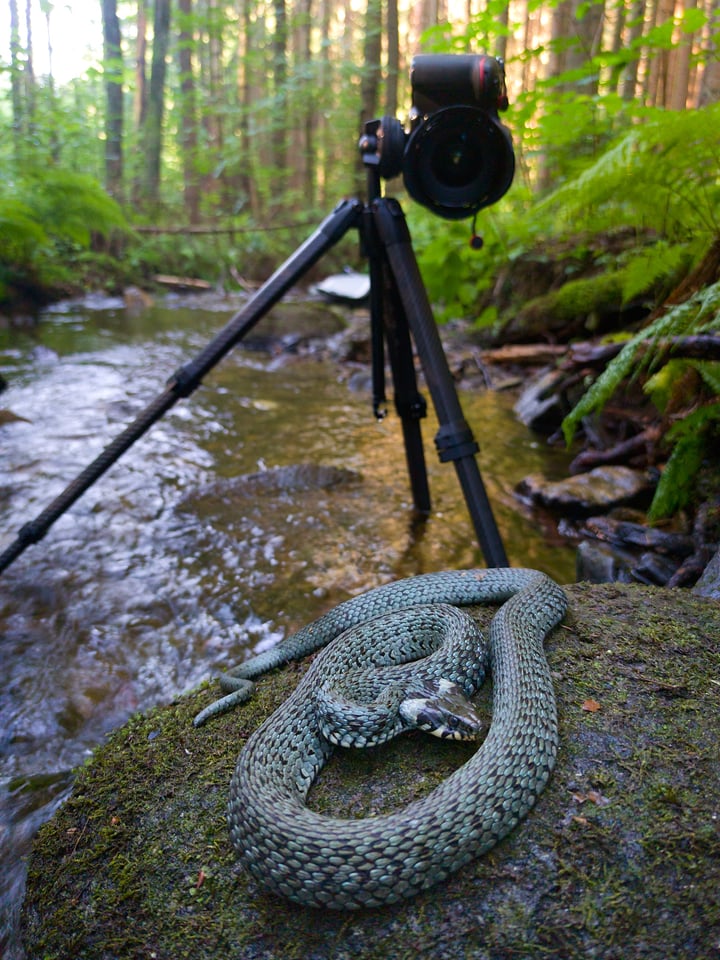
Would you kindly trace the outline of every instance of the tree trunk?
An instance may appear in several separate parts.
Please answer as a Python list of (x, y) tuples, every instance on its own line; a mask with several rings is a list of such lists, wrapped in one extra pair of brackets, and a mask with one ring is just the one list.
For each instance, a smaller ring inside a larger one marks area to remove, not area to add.
[(363, 61), (360, 93), (361, 93), (360, 127), (362, 131), (366, 122), (376, 117), (378, 112), (378, 95), (381, 73), (382, 12), (382, 5), (381, 0), (368, 0), (367, 5), (365, 23), (365, 33), (363, 47)]
[(28, 135), (31, 140), (35, 140), (36, 102), (36, 89), (33, 59), (34, 54), (33, 47), (32, 16), (31, 0), (26, 0), (25, 12), (26, 34), (26, 59), (24, 71), (25, 85), (25, 107)]
[(283, 192), (285, 184), (287, 171), (287, 81), (288, 33), (286, 0), (272, 0), (275, 19), (275, 29), (272, 46), (273, 54), (274, 100), (274, 114), (272, 126), (272, 156), (278, 192)]
[(314, 142), (313, 137), (316, 102), (308, 93), (315, 85), (311, 63), (312, 0), (297, 0), (292, 23), (292, 78), (287, 99), (288, 106), (287, 115), (290, 143), (290, 159), (289, 182), (295, 203), (312, 205), (314, 198), (315, 179), (314, 174)]
[(506, 2), (503, 6), (497, 16), (497, 22), (500, 29), (494, 39), (494, 48), (488, 52), (504, 60), (507, 58), (508, 41), (509, 11), (510, 2)]
[(393, 117), (397, 115), (398, 109), (398, 85), (400, 61), (399, 36), (399, 21), (397, 0), (387, 0), (386, 20), (387, 24), (387, 61), (385, 107), (386, 114)]
[[(694, 35), (680, 30), (676, 39), (677, 45), (672, 52), (672, 69), (671, 74), (672, 82), (670, 92), (669, 106), (676, 110), (681, 110), (686, 107), (689, 95), (691, 60), (691, 55)], [(697, 8), (697, 0), (684, 0), (683, 9), (689, 11)]]
[[(604, 13), (604, 2), (593, 2), (587, 5), (577, 0), (572, 0), (571, 13), (567, 35), (572, 41), (566, 52), (564, 70), (579, 70), (586, 66), (596, 55), (600, 47)], [(594, 76), (589, 82), (585, 80), (577, 84), (564, 85), (564, 89), (572, 89), (577, 86), (578, 92), (596, 94), (598, 90), (598, 77)]]
[(190, 224), (197, 224), (200, 219), (200, 196), (197, 172), (197, 125), (195, 81), (193, 65), (194, 33), (192, 26), (192, 0), (178, 0), (178, 8), (180, 16), (178, 60), (180, 75), (180, 137), (183, 172), (183, 196), (186, 213)]
[(24, 110), (23, 83), (18, 9), (17, 0), (10, 0), (10, 43), (11, 65), (10, 69), (11, 81), (12, 125), (15, 159), (18, 166), (22, 163), (24, 121)]
[[(536, 39), (538, 24), (538, 13), (530, 8), (530, 4), (527, 4), (525, 10), (525, 22), (523, 40), (523, 49), (526, 51), (533, 49), (536, 43)], [(534, 85), (537, 76), (538, 62), (538, 58), (534, 57), (525, 57), (522, 63), (521, 90), (530, 90)]]
[[(613, 55), (617, 56), (622, 48), (623, 42), (623, 34), (625, 26), (625, 9), (624, 5), (618, 4), (608, 12), (612, 17), (612, 27), (610, 45), (610, 51)], [(622, 68), (618, 66), (613, 66), (611, 70), (610, 89), (614, 91), (619, 90), (621, 72)]]
[[(644, 12), (645, 8), (644, 0), (634, 0), (627, 23), (626, 45), (632, 49), (642, 36)], [(637, 88), (639, 64), (639, 56), (635, 56), (626, 66), (622, 74), (619, 91), (623, 99), (630, 100), (635, 99)]]
[(565, 70), (567, 59), (567, 52), (566, 39), (570, 31), (571, 15), (571, 9), (570, 0), (562, 0), (553, 9), (551, 22), (549, 47), (550, 51), (547, 70), (547, 78), (558, 77)]
[(146, 201), (152, 205), (159, 203), (160, 174), (162, 147), (162, 133), (164, 114), (166, 63), (169, 38), (170, 14), (170, 0), (155, 0), (153, 27), (153, 37), (152, 60), (147, 111), (144, 127), (143, 148), (145, 155), (145, 174), (144, 193)]
[[(647, 102), (653, 106), (667, 106), (669, 102), (670, 60), (670, 50), (660, 50), (653, 56), (648, 73)], [(657, 6), (655, 20), (655, 25), (660, 26), (674, 15), (675, 0), (657, 0)]]
[[(377, 117), (378, 109), (378, 96), (381, 73), (382, 31), (382, 0), (367, 0), (361, 81), (361, 104), (359, 130), (363, 130), (367, 122)], [(361, 191), (364, 178), (364, 168), (358, 153), (358, 186)]]
[(135, 130), (140, 130), (144, 123), (147, 104), (147, 79), (146, 68), (147, 46), (147, 9), (146, 0), (137, 0), (137, 24), (135, 68), (134, 119)]
[(241, 158), (240, 165), (239, 183), (249, 205), (252, 216), (259, 221), (262, 215), (262, 205), (254, 170), (258, 160), (256, 151), (253, 147), (250, 129), (250, 122), (257, 93), (254, 85), (260, 72), (256, 68), (255, 58), (260, 56), (262, 27), (252, 17), (251, 0), (243, 0), (242, 9), (243, 37), (240, 41), (243, 45), (240, 76), (240, 110), (239, 133)]
[(717, 5), (717, 0), (708, 0), (707, 6), (709, 17), (706, 36), (703, 45), (703, 58), (704, 68), (700, 82), (697, 100), (697, 105), (701, 107), (718, 102), (720, 98), (720, 9)]
[(118, 200), (122, 199), (123, 187), (123, 94), (122, 83), (123, 71), (120, 23), (118, 18), (116, 0), (102, 0), (102, 14), (104, 45), (104, 69), (106, 100), (105, 141), (105, 185), (107, 192)]
[[(317, 184), (317, 199), (320, 206), (324, 207), (328, 200), (328, 185), (332, 184), (333, 142), (333, 126), (331, 120), (325, 111), (321, 111), (317, 121), (316, 136), (320, 145), (319, 153), (322, 157), (322, 171), (318, 171)], [(326, 91), (331, 90), (333, 77), (333, 68), (328, 44), (323, 44), (321, 48), (319, 80), (321, 88)], [(330, 34), (330, 27), (332, 16), (332, 0), (320, 0), (320, 18), (321, 36), (326, 39)]]

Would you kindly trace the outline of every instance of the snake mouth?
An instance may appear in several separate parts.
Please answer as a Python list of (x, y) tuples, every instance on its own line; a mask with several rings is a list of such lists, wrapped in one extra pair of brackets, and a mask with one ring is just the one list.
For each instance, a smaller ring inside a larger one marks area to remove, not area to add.
[(484, 724), (473, 705), (458, 685), (450, 680), (442, 679), (426, 682), (421, 689), (400, 703), (399, 712), (408, 725), (424, 731), (439, 738), (466, 741), (479, 740), (483, 731)]

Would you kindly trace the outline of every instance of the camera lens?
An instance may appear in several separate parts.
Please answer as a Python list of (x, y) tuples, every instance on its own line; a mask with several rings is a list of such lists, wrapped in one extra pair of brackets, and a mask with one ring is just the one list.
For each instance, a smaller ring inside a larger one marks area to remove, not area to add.
[(430, 159), (430, 170), (432, 175), (437, 182), (454, 188), (468, 186), (477, 178), (477, 157), (470, 144), (468, 134), (463, 132), (451, 142), (444, 144), (441, 149), (435, 149)]
[(472, 215), (480, 209), (497, 201), (509, 189), (514, 173), (514, 155), (508, 131), (496, 119), (483, 110), (466, 106), (454, 106), (439, 110), (413, 131), (406, 147), (403, 170), (406, 188), (413, 198), (446, 219), (461, 219)]

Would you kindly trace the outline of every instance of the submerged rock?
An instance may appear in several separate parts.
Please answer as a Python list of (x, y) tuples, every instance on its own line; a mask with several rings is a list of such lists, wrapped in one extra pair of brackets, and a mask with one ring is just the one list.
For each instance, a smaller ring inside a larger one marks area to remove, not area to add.
[[(720, 676), (720, 605), (685, 592), (616, 584), (600, 586), (569, 586), (570, 612), (546, 644), (559, 707), (560, 743), (557, 766), (546, 789), (526, 819), (495, 849), (416, 899), (384, 908), (349, 914), (303, 908), (262, 892), (237, 863), (224, 820), (229, 782), (242, 742), (295, 686), (304, 667), (290, 666), (261, 679), (253, 701), (197, 731), (191, 725), (192, 716), (218, 694), (205, 686), (167, 706), (136, 717), (112, 735), (79, 772), (73, 795), (39, 833), (30, 860), (23, 924), (27, 957), (101, 959), (128, 957), (258, 960), (431, 957), (435, 960), (503, 960), (511, 956), (644, 960), (669, 957), (684, 960), (715, 956), (720, 938), (720, 822), (718, 818), (720, 713), (711, 707), (714, 677)], [(470, 756), (474, 748), (413, 733), (372, 751), (337, 752), (310, 795), (313, 808), (352, 818), (399, 808), (430, 789)], [(488, 692), (482, 691), (477, 708), (488, 711)]]
[(213, 507), (225, 508), (239, 502), (258, 497), (268, 497), (301, 493), (314, 490), (325, 490), (359, 481), (361, 475), (347, 468), (309, 463), (301, 463), (284, 466), (278, 466), (232, 478), (221, 478), (206, 485), (185, 497), (177, 508), (182, 511), (190, 511), (202, 508), (206, 510)]

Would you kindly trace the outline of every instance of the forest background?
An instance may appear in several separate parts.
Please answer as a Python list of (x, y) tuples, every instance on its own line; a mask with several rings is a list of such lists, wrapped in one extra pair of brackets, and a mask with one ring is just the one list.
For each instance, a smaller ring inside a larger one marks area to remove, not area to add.
[[(439, 319), (466, 317), (479, 327), (507, 331), (519, 304), (497, 297), (501, 277), (508, 280), (508, 265), (563, 260), (563, 300), (552, 301), (552, 318), (580, 314), (586, 335), (607, 304), (621, 322), (639, 301), (657, 336), (714, 333), (720, 324), (720, 6), (716, 0), (444, 0), (235, 0), (100, 0), (104, 49), (99, 61), (61, 84), (53, 75), (55, 9), (50, 0), (9, 0), (10, 41), (0, 71), (0, 310), (90, 288), (117, 290), (168, 273), (204, 278), (227, 287), (266, 276), (344, 196), (363, 193), (364, 175), (357, 145), (365, 121), (385, 115), (405, 117), (410, 105), (409, 66), (415, 52), (487, 52), (505, 59), (510, 107), (501, 117), (512, 132), (518, 167), (512, 188), (499, 203), (481, 213), (478, 226), (486, 242), (480, 255), (468, 246), (469, 225), (442, 221), (414, 203), (406, 207), (419, 260)], [(674, 441), (679, 460), (702, 459), (720, 423), (720, 363), (690, 358), (695, 377), (691, 400)], [(568, 437), (588, 412), (601, 406), (628, 370), (639, 343), (631, 339), (621, 361), (566, 424)], [(666, 364), (672, 375), (650, 383), (650, 393), (662, 413), (688, 370)], [(685, 278), (690, 307), (652, 312)], [(336, 267), (358, 259), (350, 239), (336, 250)], [(589, 261), (594, 283), (571, 272)], [(43, 44), (46, 73), (36, 70), (37, 44)], [(559, 332), (541, 324), (540, 336), (557, 339)], [(392, 182), (390, 191), (403, 196), (402, 183)], [(530, 322), (526, 337), (539, 336)]]

